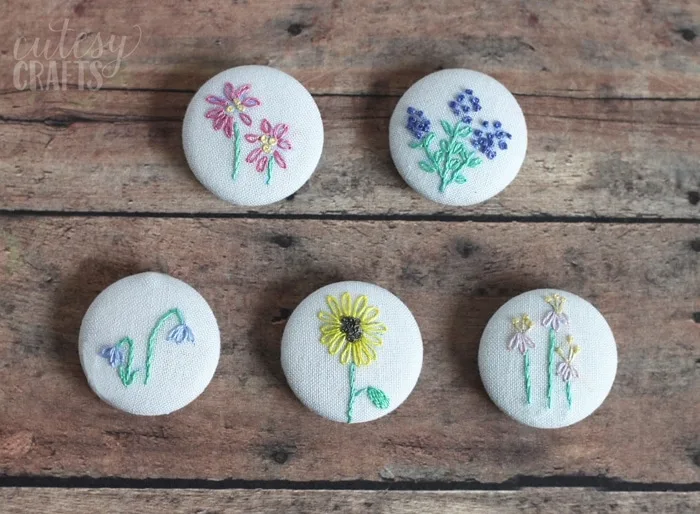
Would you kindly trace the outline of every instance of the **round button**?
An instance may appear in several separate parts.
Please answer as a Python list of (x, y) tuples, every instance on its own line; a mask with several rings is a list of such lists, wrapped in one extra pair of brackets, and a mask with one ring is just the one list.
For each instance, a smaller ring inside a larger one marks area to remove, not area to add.
[(295, 79), (282, 71), (264, 66), (240, 66), (220, 73), (205, 83), (194, 96), (187, 109), (183, 125), (183, 147), (189, 165), (200, 182), (219, 198), (237, 205), (256, 206), (277, 202), (296, 192), (310, 177), (318, 164), (322, 151), (324, 134), (320, 112), (310, 93)]
[(498, 310), (489, 321), (482, 336), (479, 351), (479, 370), (487, 393), (498, 407), (517, 421), (538, 428), (559, 428), (573, 424), (587, 417), (601, 405), (611, 389), (617, 369), (617, 349), (611, 329), (599, 311), (585, 300), (571, 293), (559, 290), (542, 289), (528, 292), (511, 299)]
[(79, 338), (80, 361), (90, 386), (101, 399), (116, 408), (136, 415), (157, 415), (168, 414), (185, 406), (198, 397), (211, 381), (219, 359), (220, 347), (219, 330), (213, 312), (202, 296), (186, 283), (164, 274), (148, 272), (126, 277), (111, 285), (98, 295), (89, 308), (82, 322)]
[(404, 303), (387, 290), (369, 283), (349, 281), (328, 285), (318, 290), (302, 301), (289, 318), (282, 340), (281, 353), (282, 367), (292, 390), (305, 406), (327, 419), (339, 422), (352, 423), (371, 421), (386, 415), (403, 403), (415, 386), (422, 366), (423, 348), (420, 332), (414, 317)]
[(522, 111), (513, 95), (500, 83), (487, 75), (475, 71), (460, 69), (449, 69), (432, 73), (412, 85), (400, 99), (392, 115), (389, 126), (391, 155), (400, 174), (413, 189), (430, 200), (447, 205), (466, 206), (482, 202), (498, 194), (515, 178), (524, 161), (527, 145), (527, 129)]

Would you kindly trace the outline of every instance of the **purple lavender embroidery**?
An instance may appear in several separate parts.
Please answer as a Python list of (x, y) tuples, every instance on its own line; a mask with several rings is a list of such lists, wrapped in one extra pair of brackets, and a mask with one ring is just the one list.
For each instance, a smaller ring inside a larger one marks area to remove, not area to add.
[(456, 95), (454, 100), (448, 102), (448, 106), (452, 110), (453, 114), (459, 118), (464, 123), (468, 125), (472, 123), (473, 119), (472, 115), (482, 109), (479, 98), (475, 96), (473, 90), (469, 89), (465, 89), (464, 91)]
[(412, 107), (408, 107), (407, 112), (409, 116), (406, 127), (414, 136), (419, 142), (431, 131), (431, 123), (429, 119), (425, 117), (423, 112)]
[(493, 159), (497, 156), (496, 147), (501, 150), (507, 150), (508, 146), (506, 139), (512, 139), (512, 135), (504, 130), (500, 121), (495, 121), (491, 124), (486, 120), (481, 123), (482, 128), (473, 130), (473, 136), (470, 142), (475, 148), (489, 159)]
[(518, 331), (509, 342), (508, 346), (508, 350), (513, 350), (515, 347), (522, 354), (524, 355), (528, 348), (535, 348), (535, 345), (531, 338), (524, 333)]

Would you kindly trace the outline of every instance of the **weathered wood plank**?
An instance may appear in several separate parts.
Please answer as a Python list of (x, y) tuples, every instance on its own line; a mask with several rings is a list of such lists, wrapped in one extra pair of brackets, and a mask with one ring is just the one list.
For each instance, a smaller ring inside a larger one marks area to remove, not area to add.
[[(496, 483), (518, 475), (598, 475), (644, 482), (697, 482), (700, 475), (699, 413), (692, 401), (700, 395), (698, 323), (698, 265), (700, 245), (697, 225), (523, 224), (123, 218), (16, 218), (1, 218), (0, 329), (0, 473), (14, 475), (277, 479), (302, 480), (477, 480)], [(124, 415), (103, 404), (88, 390), (77, 359), (77, 334), (84, 311), (100, 290), (124, 275), (149, 269), (166, 271), (191, 283), (207, 298), (219, 319), (223, 346), (220, 367), (209, 389), (191, 406), (166, 418), (140, 418)], [(374, 423), (352, 427), (326, 422), (304, 409), (286, 386), (279, 363), (279, 343), (286, 317), (302, 298), (323, 284), (342, 279), (371, 280), (397, 293), (415, 313), (425, 339), (425, 366), (415, 392), (397, 412)], [(488, 401), (478, 377), (476, 355), (481, 330), (494, 310), (513, 294), (547, 285), (564, 288), (590, 299), (604, 312), (619, 342), (620, 362), (617, 381), (608, 400), (591, 418), (566, 430), (540, 431), (514, 424)]]
[[(693, 0), (667, 1), (596, 1), (532, 2), (442, 0), (438, 2), (404, 1), (302, 2), (298, 0), (259, 2), (216, 0), (160, 4), (144, 9), (140, 3), (127, 0), (54, 2), (50, 5), (27, 2), (20, 11), (0, 21), (1, 64), (5, 70), (16, 66), (16, 57), (24, 57), (35, 38), (40, 38), (40, 49), (49, 40), (49, 56), (58, 44), (63, 20), (68, 18), (71, 31), (64, 46), (67, 52), (80, 32), (89, 33), (66, 60), (78, 60), (100, 38), (104, 46), (111, 35), (128, 37), (124, 53), (134, 52), (125, 59), (119, 72), (105, 84), (116, 88), (193, 89), (219, 70), (244, 63), (269, 64), (290, 71), (316, 93), (399, 93), (423, 74), (443, 67), (464, 67), (482, 70), (503, 80), (515, 92), (593, 97), (610, 96), (696, 97), (700, 86), (700, 64), (698, 60), (700, 5)], [(0, 89), (14, 89), (12, 73), (0, 76)], [(77, 82), (78, 65), (68, 66), (70, 84)], [(95, 59), (106, 64), (114, 55), (103, 54)], [(24, 37), (15, 55), (14, 46), (19, 37)], [(139, 25), (142, 36), (137, 48), (138, 32), (133, 25)]]
[(631, 492), (609, 492), (581, 489), (526, 489), (519, 491), (322, 491), (296, 490), (190, 490), (6, 488), (0, 490), (0, 500), (6, 514), (19, 514), (43, 512), (49, 504), (53, 514), (73, 514), (77, 512), (99, 512), (105, 514), (122, 514), (126, 512), (138, 512), (145, 508), (150, 513), (165, 513), (169, 514), (213, 512), (220, 513), (292, 514), (299, 513), (391, 513), (418, 514), (433, 512), (451, 514), (496, 512), (500, 514), (530, 512), (547, 513), (586, 512), (610, 512), (636, 514), (640, 512), (673, 513), (697, 512), (700, 508), (700, 493), (665, 492), (659, 493)]
[[(465, 215), (651, 217), (700, 218), (700, 148), (696, 143), (700, 138), (700, 101), (579, 100), (563, 98), (524, 96), (520, 99), (529, 124), (530, 140), (525, 166), (512, 186), (487, 203), (467, 209), (447, 207), (424, 200), (404, 183), (393, 166), (388, 149), (387, 125), (397, 98), (318, 96), (326, 128), (326, 144), (319, 170), (292, 200), (257, 209), (256, 212), (280, 214), (352, 213), (357, 214), (429, 214), (444, 213)], [(199, 185), (186, 164), (181, 147), (181, 119), (192, 93), (164, 93), (105, 91), (92, 92), (71, 91), (46, 93), (20, 92), (0, 96), (0, 112), (13, 121), (0, 124), (0, 171), (4, 181), (3, 209), (146, 212), (247, 212), (219, 200)]]

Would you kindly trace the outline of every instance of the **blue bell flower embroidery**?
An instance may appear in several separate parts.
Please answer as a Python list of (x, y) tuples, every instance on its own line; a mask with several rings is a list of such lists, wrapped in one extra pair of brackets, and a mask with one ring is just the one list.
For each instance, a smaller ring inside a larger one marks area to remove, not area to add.
[(166, 338), (167, 341), (173, 342), (176, 344), (181, 344), (187, 342), (194, 344), (195, 340), (194, 335), (191, 329), (186, 324), (182, 323), (173, 328), (168, 334)]
[(112, 368), (117, 368), (123, 365), (125, 361), (125, 357), (123, 349), (119, 347), (119, 345), (112, 346), (103, 348), (100, 352), (100, 356), (108, 360), (109, 364)]

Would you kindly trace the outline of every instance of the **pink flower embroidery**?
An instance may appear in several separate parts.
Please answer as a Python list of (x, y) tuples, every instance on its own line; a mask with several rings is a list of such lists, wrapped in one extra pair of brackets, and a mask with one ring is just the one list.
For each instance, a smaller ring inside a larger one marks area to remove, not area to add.
[(535, 348), (535, 345), (531, 338), (526, 333), (533, 327), (533, 323), (528, 315), (524, 315), (511, 321), (517, 333), (510, 339), (507, 346), (508, 350), (513, 350), (515, 347), (523, 356), (529, 348)]
[(267, 168), (267, 178), (266, 183), (270, 184), (273, 163), (276, 163), (281, 169), (287, 169), (287, 164), (283, 156), (279, 150), (292, 150), (291, 142), (284, 138), (289, 129), (288, 125), (281, 123), (273, 127), (267, 119), (263, 119), (261, 123), (261, 127), (262, 134), (246, 134), (245, 139), (250, 143), (259, 143), (259, 146), (250, 152), (246, 158), (246, 162), (255, 164), (257, 171), (263, 173)]
[[(568, 356), (560, 346), (555, 349), (557, 353), (563, 361), (558, 363), (556, 374), (561, 377), (563, 381), (568, 382), (574, 378), (579, 378), (579, 373), (573, 366), (574, 359), (581, 350), (580, 346), (573, 344), (574, 339), (572, 335), (567, 337), (567, 342), (569, 349)], [(570, 392), (567, 392), (567, 396), (570, 396)]]
[(552, 310), (546, 314), (542, 321), (542, 325), (551, 329), (556, 332), (563, 326), (567, 326), (569, 323), (569, 319), (566, 313), (563, 312), (566, 302), (566, 298), (558, 294), (554, 294), (546, 297), (544, 301), (552, 307)]
[(224, 91), (225, 97), (221, 97), (210, 95), (206, 97), (206, 101), (216, 106), (205, 114), (205, 117), (213, 120), (213, 126), (215, 130), (222, 130), (229, 139), (233, 137), (236, 114), (245, 125), (250, 126), (252, 122), (251, 117), (245, 113), (246, 109), (260, 105), (262, 103), (256, 98), (245, 95), (250, 90), (251, 86), (247, 84), (243, 85), (236, 89), (231, 83), (227, 82), (224, 87)]

